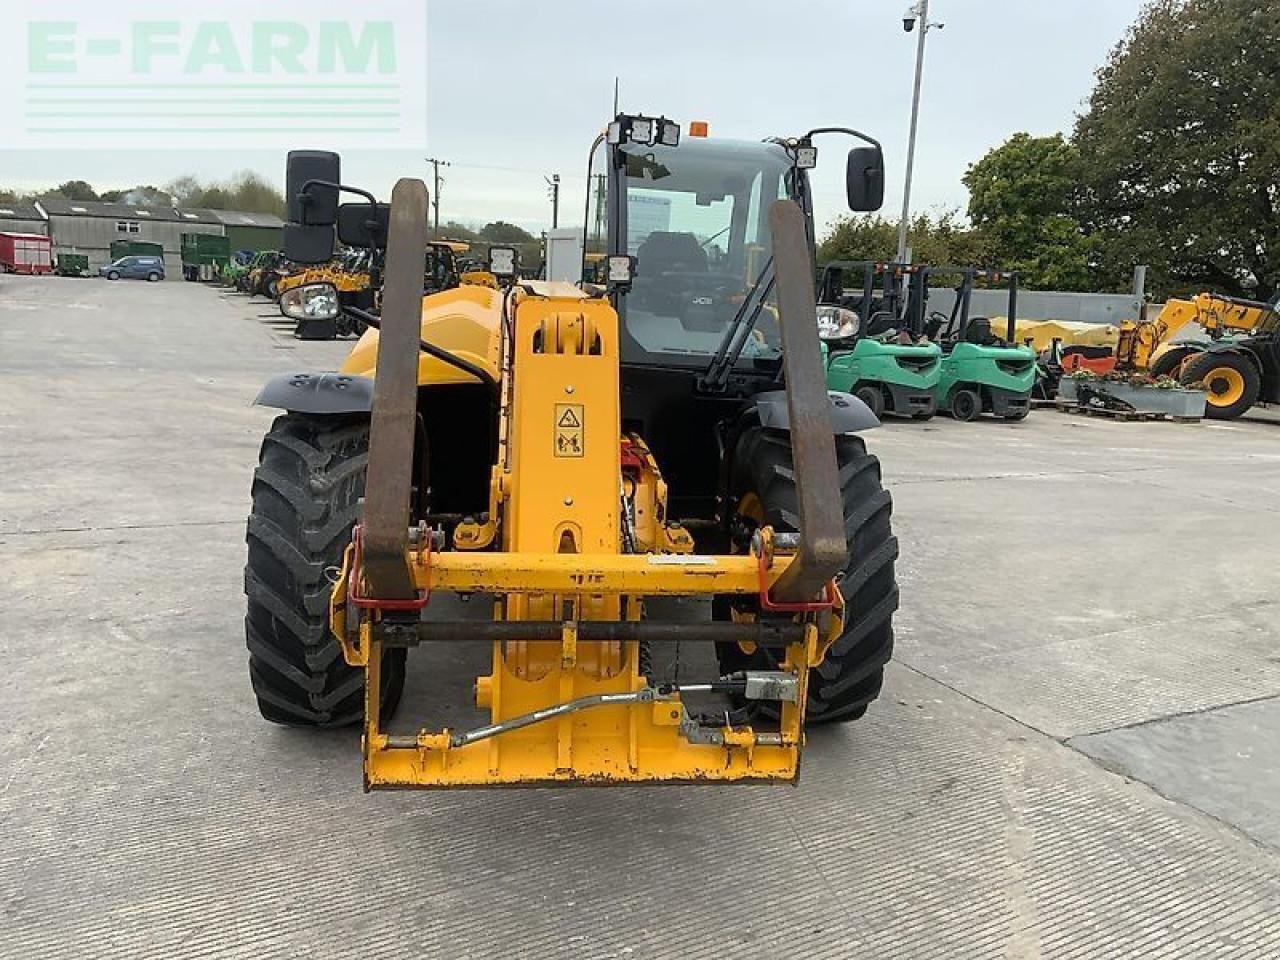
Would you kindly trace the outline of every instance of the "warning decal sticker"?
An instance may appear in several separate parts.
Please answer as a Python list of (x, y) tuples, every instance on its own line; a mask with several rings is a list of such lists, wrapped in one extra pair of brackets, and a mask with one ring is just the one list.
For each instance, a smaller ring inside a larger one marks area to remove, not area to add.
[(555, 442), (555, 457), (583, 457), (585, 453), (584, 426), (584, 404), (555, 404), (554, 444)]

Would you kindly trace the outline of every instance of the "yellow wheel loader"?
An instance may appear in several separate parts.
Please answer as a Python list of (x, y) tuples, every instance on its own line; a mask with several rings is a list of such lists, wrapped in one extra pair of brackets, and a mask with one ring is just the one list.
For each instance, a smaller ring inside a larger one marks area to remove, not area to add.
[[(790, 782), (797, 779), (806, 723), (857, 720), (879, 693), (898, 600), (890, 497), (859, 433), (879, 423), (859, 399), (826, 390), (817, 332), (809, 171), (818, 160), (813, 135), (838, 132), (859, 140), (845, 160), (849, 209), (878, 210), (883, 196), (883, 158), (876, 141), (843, 128), (757, 143), (681, 137), (680, 125), (660, 117), (618, 115), (594, 143), (589, 168), (606, 176), (607, 286), (508, 280), (498, 288), (470, 285), (422, 296), (422, 255), (427, 243), (427, 191), (417, 179), (396, 184), (386, 222), (382, 316), (358, 312), (370, 328), (338, 372), (285, 374), (266, 385), (258, 402), (284, 411), (267, 433), (254, 479), (246, 578), (249, 673), (261, 713), (276, 723), (320, 727), (362, 723), (365, 789), (552, 784)], [(288, 159), (289, 256), (304, 263), (328, 260), (344, 187), (335, 154), (295, 150)], [(472, 687), (485, 720), (426, 730), (422, 704), (400, 704), (409, 650), (438, 664), (455, 658), (440, 649), (479, 644), (489, 665)], [(700, 676), (654, 657), (672, 644), (707, 650)], [(469, 619), (435, 602), (446, 593), (474, 599)], [(694, 619), (669, 617), (668, 597), (698, 602)], [(515, 261), (490, 254), (494, 270)]]

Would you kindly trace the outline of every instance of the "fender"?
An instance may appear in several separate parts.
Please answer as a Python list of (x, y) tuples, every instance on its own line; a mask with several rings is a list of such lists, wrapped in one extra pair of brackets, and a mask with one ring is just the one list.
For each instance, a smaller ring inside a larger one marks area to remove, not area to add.
[(1266, 372), (1259, 356), (1254, 350), (1247, 349), (1238, 341), (1226, 339), (1207, 343), (1197, 342), (1185, 344), (1189, 348), (1186, 354), (1186, 360), (1205, 354), (1233, 354), (1245, 358), (1261, 378), (1266, 378)]
[(255, 400), (255, 404), (299, 413), (318, 414), (335, 414), (369, 412), (372, 408), (374, 382), (372, 378), (332, 372), (320, 373), (302, 372), (278, 375), (266, 383)]
[[(863, 431), (880, 427), (881, 422), (864, 402), (855, 396), (842, 392), (828, 391), (832, 428), (836, 435)], [(773, 429), (790, 430), (789, 413), (785, 391), (769, 391), (754, 395), (753, 399), (761, 426)]]

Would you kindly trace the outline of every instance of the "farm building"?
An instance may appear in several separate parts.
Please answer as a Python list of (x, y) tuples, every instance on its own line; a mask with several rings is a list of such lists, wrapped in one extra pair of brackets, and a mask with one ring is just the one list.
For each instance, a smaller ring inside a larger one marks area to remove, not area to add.
[(281, 243), (283, 222), (273, 215), (151, 206), (136, 206), (118, 203), (71, 201), (58, 198), (41, 201), (39, 205), (48, 216), (47, 231), (53, 240), (55, 254), (74, 253), (88, 255), (93, 270), (110, 262), (110, 244), (120, 240), (155, 243), (163, 247), (168, 278), (181, 278), (181, 236), (187, 233), (207, 233), (231, 237), (231, 249), (276, 249)]
[(48, 235), (47, 220), (40, 208), (33, 204), (17, 202), (0, 202), (0, 232), (26, 234)]
[(208, 211), (223, 227), (232, 251), (246, 250), (259, 251), (280, 249), (283, 242), (283, 222), (277, 217), (266, 214), (229, 211)]

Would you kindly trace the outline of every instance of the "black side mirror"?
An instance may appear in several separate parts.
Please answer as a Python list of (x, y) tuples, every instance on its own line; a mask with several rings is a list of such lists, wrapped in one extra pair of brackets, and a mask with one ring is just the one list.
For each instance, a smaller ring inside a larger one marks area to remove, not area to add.
[(390, 222), (390, 204), (348, 203), (338, 207), (337, 222), (337, 237), (342, 244), (352, 247), (385, 251)]
[(848, 207), (853, 212), (873, 212), (882, 208), (884, 193), (884, 163), (882, 149), (874, 146), (854, 147), (848, 154), (846, 173), (846, 184)]
[(326, 151), (290, 151), (287, 160), (286, 184), (288, 221), (284, 234), (284, 253), (290, 260), (305, 264), (324, 263), (332, 258), (334, 244), (334, 225), (338, 216), (338, 190), (336, 185), (340, 182), (340, 159), (338, 154)]
[(332, 226), (306, 226), (287, 222), (284, 227), (283, 244), (284, 257), (295, 263), (308, 265), (328, 263), (333, 257), (334, 249), (334, 230)]
[(331, 226), (337, 221), (338, 203), (338, 185), (341, 177), (339, 155), (328, 151), (290, 151), (287, 160), (287, 197), (289, 222), (310, 226)]

